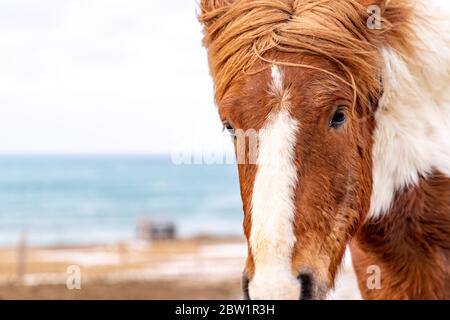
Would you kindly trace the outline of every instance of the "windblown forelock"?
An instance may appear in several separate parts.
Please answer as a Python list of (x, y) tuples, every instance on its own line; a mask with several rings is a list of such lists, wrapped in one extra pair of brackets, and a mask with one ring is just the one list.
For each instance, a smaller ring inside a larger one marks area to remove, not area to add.
[(221, 101), (230, 85), (235, 79), (244, 74), (257, 62), (262, 60), (274, 63), (321, 70), (316, 66), (298, 65), (277, 60), (276, 52), (304, 53), (323, 57), (335, 63), (346, 75), (345, 79), (334, 75), (355, 89), (355, 98), (365, 100), (379, 95), (380, 87), (380, 69), (379, 54), (370, 31), (365, 24), (367, 15), (364, 8), (356, 1), (350, 0), (245, 0), (225, 1), (211, 0), (202, 2), (202, 13), (199, 20), (205, 25), (204, 45), (208, 48), (210, 67), (215, 86), (215, 99), (217, 103)]

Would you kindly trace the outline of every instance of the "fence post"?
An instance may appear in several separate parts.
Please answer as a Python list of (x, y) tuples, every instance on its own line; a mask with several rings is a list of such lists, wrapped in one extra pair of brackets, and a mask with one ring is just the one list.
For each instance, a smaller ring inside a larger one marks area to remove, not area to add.
[(27, 271), (26, 269), (27, 259), (26, 254), (27, 256), (27, 228), (23, 227), (20, 232), (19, 236), (19, 240), (17, 250), (17, 280), (18, 284), (22, 284)]

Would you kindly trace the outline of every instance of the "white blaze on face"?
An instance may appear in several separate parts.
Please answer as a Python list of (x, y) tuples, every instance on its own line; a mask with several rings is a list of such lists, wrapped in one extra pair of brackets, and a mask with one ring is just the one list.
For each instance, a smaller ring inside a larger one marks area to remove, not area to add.
[(270, 87), (272, 94), (277, 95), (281, 94), (284, 89), (283, 86), (283, 79), (281, 71), (278, 66), (273, 65), (271, 69), (272, 83)]
[[(254, 183), (252, 202), (252, 218), (250, 244), (255, 266), (255, 273), (249, 284), (249, 294), (251, 299), (300, 299), (300, 283), (291, 270), (292, 253), (296, 240), (294, 233), (294, 217), (295, 213), (294, 196), (294, 191), (297, 181), (297, 171), (295, 163), (295, 151), (298, 122), (290, 116), (287, 106), (282, 106), (270, 114), (265, 125), (259, 133), (258, 167)], [(282, 83), (281, 71), (272, 69), (273, 80), (272, 88), (281, 89)]]

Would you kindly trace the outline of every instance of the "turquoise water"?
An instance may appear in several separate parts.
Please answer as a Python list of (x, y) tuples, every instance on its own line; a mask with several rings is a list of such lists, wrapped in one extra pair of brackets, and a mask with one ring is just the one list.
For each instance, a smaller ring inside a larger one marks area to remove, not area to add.
[(210, 166), (204, 165), (173, 165), (169, 158), (141, 157), (0, 157), (0, 246), (16, 244), (21, 229), (26, 227), (29, 243), (36, 245), (80, 244), (84, 243), (111, 242), (134, 239), (136, 223), (142, 216), (175, 221), (180, 234), (189, 235), (202, 233), (215, 234), (241, 234), (242, 209), (238, 187), (237, 170), (235, 166), (225, 165)]

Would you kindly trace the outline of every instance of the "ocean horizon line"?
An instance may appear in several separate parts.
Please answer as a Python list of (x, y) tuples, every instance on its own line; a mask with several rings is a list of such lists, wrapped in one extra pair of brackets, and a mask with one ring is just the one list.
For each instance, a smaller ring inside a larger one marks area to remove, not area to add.
[(137, 221), (144, 217), (164, 217), (176, 223), (179, 234), (205, 233), (205, 231), (219, 234), (240, 229), (242, 209), (238, 185), (237, 170), (228, 166), (181, 166), (173, 164), (169, 156), (148, 155), (50, 155), (0, 155), (0, 234), (0, 244), (14, 243), (22, 226), (27, 225), (30, 230), (30, 243), (95, 242), (102, 240), (132, 239)]

